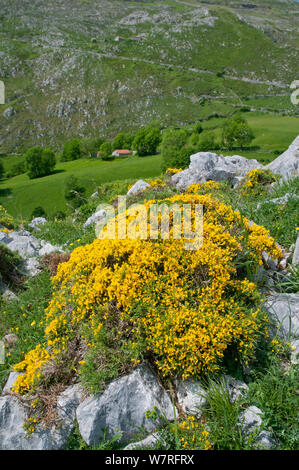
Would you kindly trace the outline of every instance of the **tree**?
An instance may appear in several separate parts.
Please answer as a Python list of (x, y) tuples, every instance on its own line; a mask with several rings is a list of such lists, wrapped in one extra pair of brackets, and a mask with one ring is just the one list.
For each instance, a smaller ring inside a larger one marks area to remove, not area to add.
[(100, 147), (104, 141), (104, 139), (100, 137), (96, 137), (98, 138), (85, 138), (81, 140), (80, 145), (81, 152), (82, 156), (89, 157), (96, 156), (97, 153)]
[(189, 164), (190, 158), (189, 158), (192, 153), (192, 149), (190, 152), (190, 147), (186, 147), (188, 137), (187, 133), (183, 130), (167, 130), (163, 135), (161, 145), (161, 151), (163, 162), (162, 167), (164, 171), (168, 168), (186, 168)]
[(0, 179), (2, 179), (4, 175), (4, 169), (3, 164), (0, 159)]
[(161, 130), (156, 123), (154, 123), (139, 130), (139, 131), (135, 137), (132, 146), (137, 152), (139, 156), (144, 156), (156, 154), (159, 143), (161, 142)]
[(46, 175), (50, 174), (54, 169), (56, 164), (56, 159), (55, 154), (51, 149), (47, 148), (43, 150), (42, 155), (42, 163), (45, 176)]
[(208, 152), (217, 148), (217, 145), (215, 141), (215, 135), (211, 132), (204, 132), (200, 137), (196, 146), (196, 151), (199, 152)]
[(71, 175), (66, 179), (65, 184), (65, 199), (71, 204), (73, 208), (77, 208), (81, 206), (81, 205), (85, 203), (85, 199), (84, 197), (86, 189), (80, 185), (78, 180), (75, 176)]
[(222, 139), (223, 145), (229, 149), (232, 149), (234, 146), (243, 148), (245, 146), (249, 146), (253, 139), (254, 139), (254, 135), (252, 130), (242, 115), (238, 113), (226, 122), (223, 128)]
[(55, 167), (56, 162), (55, 153), (50, 149), (44, 149), (41, 147), (33, 147), (28, 149), (25, 155), (26, 168), (29, 178), (31, 179), (48, 175), (52, 172)]
[(200, 121), (196, 123), (194, 127), (194, 132), (198, 134), (200, 134), (203, 130), (202, 126)]
[(113, 150), (120, 149), (131, 149), (132, 145), (133, 142), (135, 137), (134, 134), (126, 133), (120, 133), (116, 135), (113, 141)]
[(74, 139), (64, 144), (61, 159), (61, 161), (71, 161), (82, 158), (82, 153), (79, 139)]
[(102, 158), (104, 159), (110, 157), (112, 153), (112, 144), (108, 141), (107, 141), (103, 143), (102, 144), (100, 147), (99, 152)]

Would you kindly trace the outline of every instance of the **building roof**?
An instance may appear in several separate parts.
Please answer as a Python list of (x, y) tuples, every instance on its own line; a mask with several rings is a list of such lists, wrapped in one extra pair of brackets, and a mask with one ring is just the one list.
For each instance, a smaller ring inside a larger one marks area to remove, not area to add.
[(120, 154), (124, 155), (132, 153), (129, 151), (131, 150), (125, 149), (118, 149), (115, 151), (119, 154)]

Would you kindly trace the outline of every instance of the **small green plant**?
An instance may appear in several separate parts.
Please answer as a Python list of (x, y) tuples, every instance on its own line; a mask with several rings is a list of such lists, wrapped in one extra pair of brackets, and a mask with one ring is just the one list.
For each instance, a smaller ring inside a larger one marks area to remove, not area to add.
[(241, 396), (233, 400), (230, 394), (227, 382), (223, 378), (218, 381), (209, 379), (206, 384), (206, 392), (207, 404), (204, 413), (208, 428), (210, 429), (210, 439), (213, 444), (213, 448), (219, 450), (238, 450), (251, 448), (253, 436), (245, 437), (239, 424), (239, 416), (247, 399)]
[(272, 432), (281, 449), (288, 450), (298, 450), (299, 446), (298, 415), (298, 404), (299, 400), (298, 391), (299, 370), (298, 366), (293, 366), (287, 370), (283, 368), (281, 362), (276, 359), (272, 363), (266, 370), (254, 374), (253, 378), (253, 382), (249, 384), (249, 389), (248, 398), (250, 402), (263, 409), (264, 415), (263, 419), (265, 424)]

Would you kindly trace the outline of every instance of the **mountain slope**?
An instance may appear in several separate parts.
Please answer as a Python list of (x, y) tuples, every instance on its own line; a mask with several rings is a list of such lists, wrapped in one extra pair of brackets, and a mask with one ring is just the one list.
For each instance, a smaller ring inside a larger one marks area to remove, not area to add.
[(216, 112), (225, 115), (242, 106), (294, 114), (299, 111), (290, 101), (289, 84), (298, 77), (298, 22), (299, 5), (292, 1), (207, 1), (160, 1), (50, 0), (46, 3), (40, 0), (12, 0), (8, 6), (6, 0), (0, 0), (0, 44), (0, 78), (6, 84), (6, 105), (1, 105), (0, 124), (0, 153), (19, 150), (35, 143), (50, 144), (55, 148), (71, 135), (112, 135), (119, 130), (139, 127), (150, 120), (159, 119), (164, 125), (181, 124), (205, 118)]

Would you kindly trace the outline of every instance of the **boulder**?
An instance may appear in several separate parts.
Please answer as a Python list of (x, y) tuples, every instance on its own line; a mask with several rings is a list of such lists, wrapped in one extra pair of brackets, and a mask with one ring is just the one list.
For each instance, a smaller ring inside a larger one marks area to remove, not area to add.
[(39, 274), (42, 270), (40, 266), (39, 260), (36, 258), (26, 258), (22, 263), (22, 270), (25, 275), (33, 277)]
[(147, 411), (151, 411), (156, 407), (158, 414), (163, 416), (169, 420), (174, 420), (173, 406), (169, 396), (162, 388), (149, 368), (145, 365), (141, 365), (128, 375), (120, 378), (110, 383), (103, 394), (95, 396), (91, 396), (81, 403), (77, 410), (77, 419), (81, 435), (88, 445), (97, 445), (104, 436), (104, 431), (106, 428), (106, 438), (110, 438), (119, 431), (123, 433), (122, 442), (128, 442), (141, 427), (151, 433), (158, 423), (145, 417)]
[(282, 180), (286, 181), (299, 175), (299, 135), (296, 138), (285, 152), (265, 167), (267, 169), (271, 170), (274, 174), (278, 174), (282, 176)]
[(59, 418), (59, 426), (53, 426), (49, 429), (39, 425), (33, 433), (27, 436), (24, 425), (28, 417), (26, 408), (15, 396), (11, 395), (0, 397), (0, 450), (59, 450), (64, 448), (70, 435), (74, 429), (75, 411), (81, 399), (81, 391), (77, 384), (66, 389), (57, 399), (57, 411)]
[(250, 406), (239, 415), (239, 422), (244, 433), (247, 434), (257, 431), (261, 426), (263, 421), (262, 420), (263, 413), (260, 409), (255, 406)]
[(22, 257), (26, 259), (29, 258), (34, 258), (57, 251), (60, 252), (62, 251), (60, 247), (54, 246), (50, 243), (39, 239), (35, 237), (28, 231), (23, 230), (18, 232), (11, 232), (1, 239), (1, 243), (5, 244), (11, 251), (15, 251)]
[(248, 387), (246, 383), (242, 381), (235, 379), (235, 378), (225, 374), (224, 379), (226, 384), (227, 384), (230, 397), (233, 402), (246, 395), (248, 390)]
[(291, 353), (290, 362), (295, 365), (299, 364), (299, 339), (295, 340), (292, 340), (290, 345), (291, 347)]
[(185, 189), (189, 186), (196, 183), (203, 183), (209, 180), (219, 181), (226, 180), (230, 181), (234, 186), (239, 183), (244, 176), (250, 171), (256, 168), (264, 168), (257, 160), (251, 159), (246, 159), (245, 157), (234, 155), (236, 156), (223, 157), (222, 155), (218, 156), (217, 154), (208, 152), (200, 152), (191, 156), (189, 168), (172, 176), (171, 180), (179, 189)]
[(88, 227), (88, 226), (97, 224), (99, 222), (104, 219), (107, 215), (107, 211), (103, 209), (99, 211), (98, 211), (88, 218), (84, 224), (84, 228)]
[(37, 256), (39, 255), (40, 241), (34, 237), (30, 235), (20, 235), (16, 232), (14, 232), (9, 234), (9, 242), (5, 244), (11, 251), (15, 251), (24, 258)]
[(137, 194), (143, 191), (151, 185), (143, 180), (138, 180), (129, 190), (127, 193), (127, 196), (132, 196)]
[(57, 246), (55, 246), (50, 243), (43, 240), (41, 240), (41, 247), (38, 254), (39, 256), (43, 256), (54, 252), (62, 252), (61, 248)]
[(11, 372), (7, 381), (2, 391), (2, 394), (9, 394), (14, 386), (16, 380), (20, 374), (19, 372), (13, 372), (15, 371)]
[(126, 446), (123, 450), (131, 450), (146, 449), (150, 448), (154, 449), (156, 444), (160, 441), (161, 441), (161, 438), (158, 433), (154, 433), (141, 440), (142, 441), (132, 443)]
[(270, 316), (276, 324), (278, 329), (277, 330), (278, 335), (285, 339), (289, 339), (290, 335), (294, 338), (299, 338), (299, 294), (274, 294), (268, 298), (264, 305)]
[(296, 244), (294, 250), (292, 261), (293, 265), (299, 265), (299, 236), (298, 234)]
[(265, 204), (270, 204), (279, 205), (288, 204), (286, 203), (290, 200), (299, 200), (299, 196), (296, 195), (292, 193), (287, 193), (283, 196), (278, 198), (276, 198), (266, 201), (264, 201), (258, 204), (257, 206), (257, 210), (258, 210)]
[(264, 430), (259, 432), (261, 427), (263, 423), (263, 413), (260, 409), (255, 406), (250, 406), (239, 415), (239, 424), (241, 427), (242, 432), (247, 438), (250, 434), (254, 434), (254, 440), (253, 447), (257, 450), (272, 449), (275, 447), (275, 443), (270, 433)]
[(38, 227), (47, 223), (47, 219), (46, 219), (43, 217), (37, 217), (33, 219), (29, 225), (31, 228), (38, 229)]
[(178, 404), (182, 407), (182, 409), (185, 413), (200, 417), (202, 413), (202, 409), (206, 404), (206, 393), (201, 383), (201, 382), (191, 379), (186, 379), (188, 380), (178, 382), (176, 387)]

